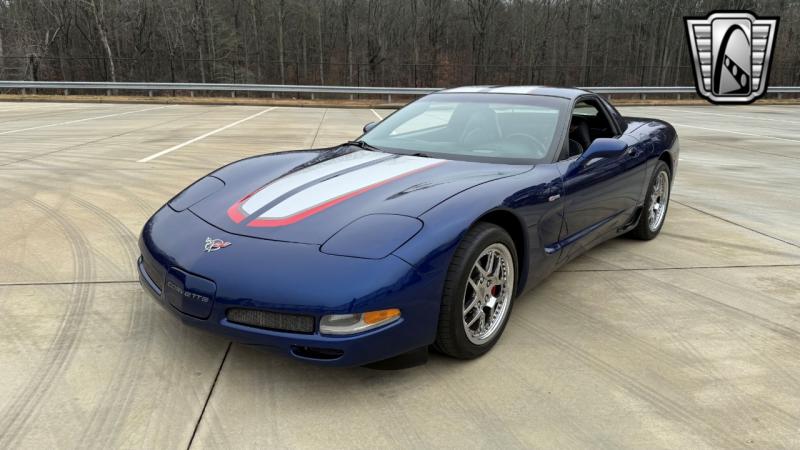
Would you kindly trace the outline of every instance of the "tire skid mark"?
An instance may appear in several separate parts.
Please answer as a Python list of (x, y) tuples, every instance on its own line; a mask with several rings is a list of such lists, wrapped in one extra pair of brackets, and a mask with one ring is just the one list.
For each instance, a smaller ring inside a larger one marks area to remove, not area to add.
[[(30, 377), (26, 385), (12, 399), (0, 418), (0, 447), (5, 448), (13, 447), (17, 440), (25, 434), (32, 418), (37, 411), (43, 398), (55, 384), (54, 380), (61, 375), (72, 359), (76, 343), (82, 333), (82, 326), (93, 297), (94, 285), (82, 283), (71, 286), (71, 293), (57, 330), (35, 373)], [(75, 272), (76, 281), (86, 281), (92, 278), (94, 271), (87, 241), (79, 228), (57, 208), (53, 208), (38, 200), (31, 198), (26, 198), (22, 200), (44, 213), (49, 219), (58, 223), (65, 233), (71, 248)]]
[[(143, 355), (147, 354), (152, 338), (152, 333), (147, 333), (147, 340), (144, 345), (133, 345), (133, 354), (121, 356), (103, 393), (97, 405), (105, 405), (106, 408), (95, 408), (84, 430), (81, 442), (88, 442), (99, 437), (106, 437), (105, 442), (95, 442), (97, 448), (107, 448), (113, 444), (109, 441), (115, 436), (113, 432), (130, 412), (128, 406), (133, 398), (136, 386), (135, 381), (139, 379), (138, 375), (143, 369), (141, 362)], [(113, 215), (94, 204), (77, 197), (71, 197), (72, 201), (97, 215), (114, 233), (124, 251), (126, 260), (134, 265), (138, 254), (136, 243), (136, 237), (125, 224)], [(140, 299), (128, 302), (126, 336), (131, 337), (150, 323), (150, 315), (144, 317), (145, 303)]]
[[(94, 259), (94, 265), (95, 271), (98, 269), (106, 269), (110, 272), (116, 274), (115, 278), (127, 279), (132, 276), (135, 276), (135, 271), (133, 274), (127, 270), (122, 268), (106, 254), (96, 249), (93, 253)], [(36, 192), (52, 192), (52, 186), (47, 185), (29, 180), (18, 180), (16, 184), (32, 187), (35, 191), (28, 197), (33, 197)], [(78, 202), (81, 198), (68, 190), (59, 192), (62, 199), (71, 201), (81, 206)], [(126, 227), (125, 231), (129, 232)], [(91, 211), (95, 213), (96, 211)]]
[[(705, 369), (700, 372), (711, 376), (717, 386), (725, 386), (742, 411), (746, 411), (749, 407), (749, 402), (739, 397), (743, 391), (732, 384), (725, 382), (725, 378), (692, 343), (670, 328), (668, 332), (672, 341), (677, 344), (686, 353), (693, 356), (692, 360), (700, 365)], [(646, 315), (652, 327), (658, 327), (662, 322), (662, 318), (651, 312), (650, 305), (633, 295), (617, 282), (609, 280), (615, 292), (621, 293), (638, 306), (637, 310)], [(800, 422), (800, 417), (795, 416), (791, 413), (782, 409), (771, 403), (765, 401), (758, 395), (753, 401), (759, 404), (774, 413), (774, 418), (778, 420), (784, 420), (784, 425), (791, 427)], [(752, 426), (752, 421), (747, 420), (743, 414), (741, 418), (745, 421), (740, 429), (744, 429), (748, 426)], [(741, 342), (751, 348), (748, 340), (737, 334), (739, 338), (735, 342)], [(726, 327), (714, 326), (718, 330), (729, 333), (733, 327)], [(672, 285), (659, 280), (658, 282), (672, 289)], [(763, 422), (758, 422), (765, 431), (767, 428), (767, 424)], [(651, 280), (652, 278), (645, 274), (644, 278)], [(670, 353), (662, 351), (666, 356)], [(753, 354), (759, 355), (760, 351)], [(775, 366), (771, 363), (770, 368)], [(651, 286), (652, 282), (646, 285)]]
[(613, 365), (574, 344), (543, 327), (530, 321), (523, 317), (517, 317), (517, 322), (520, 323), (543, 340), (562, 350), (567, 354), (584, 362), (592, 369), (598, 372), (615, 383), (619, 387), (661, 411), (665, 417), (673, 419), (682, 423), (688, 428), (696, 431), (697, 435), (714, 439), (714, 446), (733, 448), (742, 448), (747, 446), (746, 442), (738, 440), (731, 436), (729, 431), (721, 429), (715, 425), (705, 421), (704, 417), (687, 410), (682, 404), (653, 389), (644, 383), (618, 369)]
[[(397, 404), (398, 395), (394, 392), (403, 389), (399, 378), (395, 384), (384, 384), (382, 379), (378, 377), (367, 376), (360, 381), (366, 392), (377, 392), (382, 399), (378, 406), (380, 416), (386, 418), (391, 425), (387, 427), (380, 427), (380, 434), (386, 438), (388, 442), (392, 442), (403, 448), (424, 448), (426, 442), (415, 429), (409, 415), (403, 407)], [(270, 385), (272, 405), (274, 411), (278, 411), (276, 382), (280, 378), (272, 378)], [(373, 406), (366, 402), (363, 406), (368, 408)], [(353, 395), (359, 395), (355, 391)]]
[[(619, 443), (611, 442), (603, 429), (597, 427), (594, 423), (586, 421), (581, 423), (571, 419), (571, 411), (562, 407), (560, 403), (556, 401), (546, 403), (549, 416), (555, 416), (559, 419), (565, 419), (557, 426), (568, 428), (567, 432), (568, 436), (573, 438), (581, 436), (581, 439), (569, 445), (561, 442), (557, 445), (564, 447), (570, 447), (577, 448), (591, 446), (592, 448), (611, 449), (615, 449), (619, 448)], [(514, 364), (506, 364), (504, 359), (497, 358), (497, 365), (505, 371), (512, 372), (518, 376), (520, 380), (526, 381), (527, 377), (525, 371), (521, 370)], [(566, 431), (562, 429), (557, 429), (553, 432), (559, 434)], [(539, 390), (537, 386), (531, 386), (538, 394)], [(548, 399), (543, 394), (538, 396), (546, 399)], [(491, 353), (484, 357), (491, 357)], [(558, 411), (553, 415), (554, 409)]]
[[(674, 285), (670, 287), (687, 294), (693, 299), (706, 304), (724, 308), (727, 311), (756, 323), (772, 332), (796, 341), (800, 341), (800, 331), (798, 331), (760, 316), (730, 305), (698, 292)], [(749, 348), (754, 357), (792, 383), (796, 388), (800, 388), (800, 378), (785, 368), (783, 362), (772, 359), (764, 352), (752, 345), (747, 337), (734, 328), (720, 329), (727, 334), (734, 337), (737, 342), (741, 342)], [(785, 343), (782, 347), (787, 353), (795, 353), (798, 346)], [(719, 281), (709, 278), (715, 282)]]
[[(125, 383), (125, 377), (136, 380), (136, 376), (131, 375), (130, 366), (140, 361), (138, 357), (126, 357), (120, 359), (120, 366), (113, 372), (116, 377), (110, 382), (103, 396), (103, 400), (111, 394), (111, 401), (100, 401), (99, 404), (108, 404), (113, 406), (106, 411), (99, 408), (94, 410), (83, 437), (82, 442), (89, 442), (99, 436), (113, 437), (114, 433), (104, 432), (111, 427), (116, 427), (128, 411), (124, 406), (130, 403), (135, 386), (133, 383)], [(67, 193), (65, 198), (88, 210), (103, 220), (119, 239), (126, 256), (126, 260), (134, 264), (138, 251), (135, 245), (136, 239), (132, 232), (114, 216), (93, 204), (73, 195)], [(143, 318), (140, 310), (145, 303), (142, 301), (134, 301), (129, 303), (127, 335), (131, 335), (140, 329), (142, 325), (137, 323)], [(148, 339), (144, 346), (136, 346), (135, 351), (137, 355), (147, 351), (152, 335), (148, 333)], [(25, 184), (38, 188), (50, 188), (48, 186), (29, 182)], [(105, 447), (105, 444), (96, 443), (98, 447)], [(151, 317), (147, 317), (144, 323), (149, 323)], [(101, 255), (105, 261), (109, 259), (105, 255)], [(134, 367), (141, 369), (141, 364)], [(112, 262), (111, 266), (118, 266)], [(97, 418), (101, 418), (98, 425)]]
[[(732, 385), (726, 383), (726, 380), (693, 345), (681, 339), (681, 336), (672, 331), (668, 331), (672, 341), (678, 344), (690, 357), (681, 357), (636, 335), (623, 331), (611, 326), (594, 316), (568, 303), (559, 301), (551, 305), (565, 313), (580, 319), (585, 326), (625, 342), (635, 341), (638, 347), (644, 350), (642, 353), (672, 366), (680, 365), (696, 374), (710, 378), (718, 386), (724, 385), (728, 390), (740, 395), (743, 391)], [(760, 396), (751, 400), (767, 409), (772, 411), (773, 417), (784, 425), (791, 428), (800, 422), (800, 417), (773, 404), (762, 400)], [(644, 302), (638, 301), (636, 310), (641, 312), (647, 316), (649, 326), (664, 329), (660, 325), (664, 322), (657, 316), (645, 311)], [(736, 395), (734, 399), (744, 411), (750, 405)], [(744, 425), (753, 426), (752, 422), (743, 417), (740, 429), (744, 429)], [(614, 292), (622, 293), (624, 290), (619, 289)], [(766, 431), (766, 424), (762, 422), (762, 426)], [(702, 369), (692, 365), (702, 365)], [(577, 300), (575, 296), (565, 294)]]
[[(465, 401), (464, 391), (455, 389), (455, 384), (452, 379), (446, 380), (437, 372), (430, 370), (431, 375), (437, 380), (437, 384), (442, 387), (457, 406), (463, 411), (467, 411), (477, 409), (480, 414), (470, 414), (470, 424), (475, 430), (487, 425), (483, 420), (494, 415), (491, 411), (487, 411), (481, 403), (476, 401)], [(521, 448), (525, 447), (524, 443), (520, 441), (511, 429), (502, 421), (498, 421), (491, 424), (493, 430), (500, 435), (508, 437), (510, 442), (495, 442), (496, 448)]]
[[(125, 196), (125, 198), (129, 200), (137, 206), (142, 215), (143, 219), (142, 224), (161, 207), (161, 204), (155, 204), (146, 201), (127, 184), (121, 184), (117, 186)], [(142, 180), (138, 177), (141, 174), (136, 174), (136, 178), (132, 180), (132, 184), (137, 185), (135, 184), (144, 185), (148, 179)], [(116, 177), (111, 181), (118, 180)], [(103, 174), (104, 177), (110, 174)], [(165, 199), (166, 202), (169, 199)]]
[[(612, 292), (617, 292), (625, 301), (636, 305), (635, 311), (639, 312), (644, 318), (648, 326), (668, 333), (670, 342), (676, 344), (689, 358), (675, 358), (668, 352), (657, 346), (651, 346), (650, 350), (661, 354), (666, 358), (672, 359), (680, 364), (681, 360), (687, 364), (687, 368), (694, 370), (702, 376), (711, 378), (716, 382), (716, 386), (725, 387), (733, 401), (737, 404), (740, 410), (746, 410), (748, 405), (740, 397), (741, 391), (731, 384), (724, 382), (724, 378), (720, 376), (714, 367), (697, 348), (685, 339), (681, 339), (674, 330), (661, 326), (662, 322), (651, 312), (651, 305), (644, 302), (637, 296), (626, 290), (624, 286), (614, 280), (614, 276), (603, 279), (610, 285)], [(737, 428), (746, 430), (751, 423), (742, 415), (736, 417), (743, 421), (737, 424)], [(701, 365), (704, 370), (696, 370), (691, 364)], [(641, 343), (646, 342), (640, 338), (632, 337)], [(763, 406), (773, 407), (772, 405), (762, 402)], [(761, 424), (762, 428), (766, 429), (765, 424)], [(652, 283), (647, 283), (648, 289)], [(625, 335), (622, 331), (618, 334)]]
[[(125, 381), (139, 379), (135, 374), (141, 371), (140, 356), (146, 354), (153, 336), (148, 333), (146, 344), (133, 346), (134, 354), (120, 358), (117, 366), (98, 404), (111, 406), (106, 408), (95, 408), (84, 430), (81, 442), (91, 442), (99, 437), (112, 438), (114, 433), (106, 432), (119, 424), (129, 412), (127, 406), (130, 402), (136, 385)], [(124, 252), (126, 262), (134, 266), (138, 253), (135, 236), (128, 227), (112, 214), (92, 203), (67, 191), (63, 197), (93, 214), (103, 222), (114, 235)], [(142, 316), (145, 303), (140, 300), (128, 302), (127, 323), (125, 336), (130, 337), (152, 320), (149, 313), (147, 318)], [(115, 270), (118, 266), (105, 255), (100, 255), (95, 252)], [(48, 186), (31, 182), (23, 183), (40, 188), (48, 188)], [(94, 442), (96, 447), (107, 447), (109, 443)]]

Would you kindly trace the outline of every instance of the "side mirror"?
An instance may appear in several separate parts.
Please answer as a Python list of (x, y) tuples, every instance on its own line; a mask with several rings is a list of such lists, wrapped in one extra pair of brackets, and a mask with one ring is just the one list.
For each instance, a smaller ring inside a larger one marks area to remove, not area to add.
[(620, 156), (627, 150), (628, 146), (624, 141), (612, 138), (596, 138), (583, 153), (579, 159), (584, 163), (599, 158), (607, 158)]
[(370, 122), (366, 124), (365, 124), (363, 128), (363, 132), (366, 133), (373, 129), (377, 124), (377, 122)]

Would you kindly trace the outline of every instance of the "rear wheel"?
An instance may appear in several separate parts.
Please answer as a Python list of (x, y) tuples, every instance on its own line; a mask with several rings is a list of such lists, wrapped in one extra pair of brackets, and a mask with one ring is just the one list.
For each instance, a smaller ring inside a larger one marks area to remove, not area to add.
[(513, 241), (504, 229), (492, 224), (480, 223), (467, 232), (455, 253), (445, 283), (435, 347), (443, 353), (461, 359), (472, 359), (484, 354), (493, 347), (503, 332), (509, 316), (515, 291), (517, 257)]
[(671, 174), (668, 165), (663, 161), (658, 161), (654, 174), (648, 189), (643, 210), (639, 222), (636, 227), (629, 233), (631, 237), (643, 240), (649, 240), (654, 238), (660, 233), (665, 221), (669, 200), (671, 184)]

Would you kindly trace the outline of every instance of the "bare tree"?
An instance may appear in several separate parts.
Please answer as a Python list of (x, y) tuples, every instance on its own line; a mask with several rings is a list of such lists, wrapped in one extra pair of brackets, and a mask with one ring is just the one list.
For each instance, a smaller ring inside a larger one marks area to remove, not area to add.
[(280, 74), (280, 84), (286, 84), (285, 67), (285, 55), (284, 32), (288, 15), (287, 8), (285, 0), (276, 0), (276, 12), (277, 38)]
[(108, 62), (109, 73), (111, 81), (116, 82), (116, 73), (113, 53), (109, 42), (107, 29), (108, 29), (105, 11), (105, 0), (83, 0), (84, 4), (93, 18), (99, 37), (101, 43), (105, 52)]
[(486, 51), (487, 39), (490, 23), (496, 8), (500, 5), (500, 0), (466, 0), (469, 7), (469, 15), (473, 30), (472, 43), (473, 63), (474, 67), (473, 72), (473, 83), (479, 83), (482, 78), (482, 74), (481, 70), (486, 63)]
[(718, 8), (751, 8), (761, 15), (781, 15), (781, 26), (777, 34), (770, 80), (772, 84), (800, 84), (800, 0), (567, 0), (10, 0), (0, 0), (0, 77), (10, 79), (180, 81), (195, 82), (302, 83), (445, 86), (475, 83), (525, 83), (567, 85), (633, 85), (694, 83), (682, 16), (701, 15)]

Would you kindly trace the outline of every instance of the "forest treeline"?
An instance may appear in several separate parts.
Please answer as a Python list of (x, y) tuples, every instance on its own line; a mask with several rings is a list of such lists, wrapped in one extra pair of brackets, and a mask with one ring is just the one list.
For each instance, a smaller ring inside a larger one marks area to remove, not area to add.
[(141, 0), (0, 0), (0, 79), (104, 81), (199, 82), (444, 87), (469, 84), (535, 84), (595, 86), (692, 84), (692, 74), (683, 22), (684, 15), (703, 15), (715, 9), (749, 9), (760, 15), (777, 15), (781, 17), (770, 84), (800, 85), (800, 0), (746, 1), (678, 0)]

